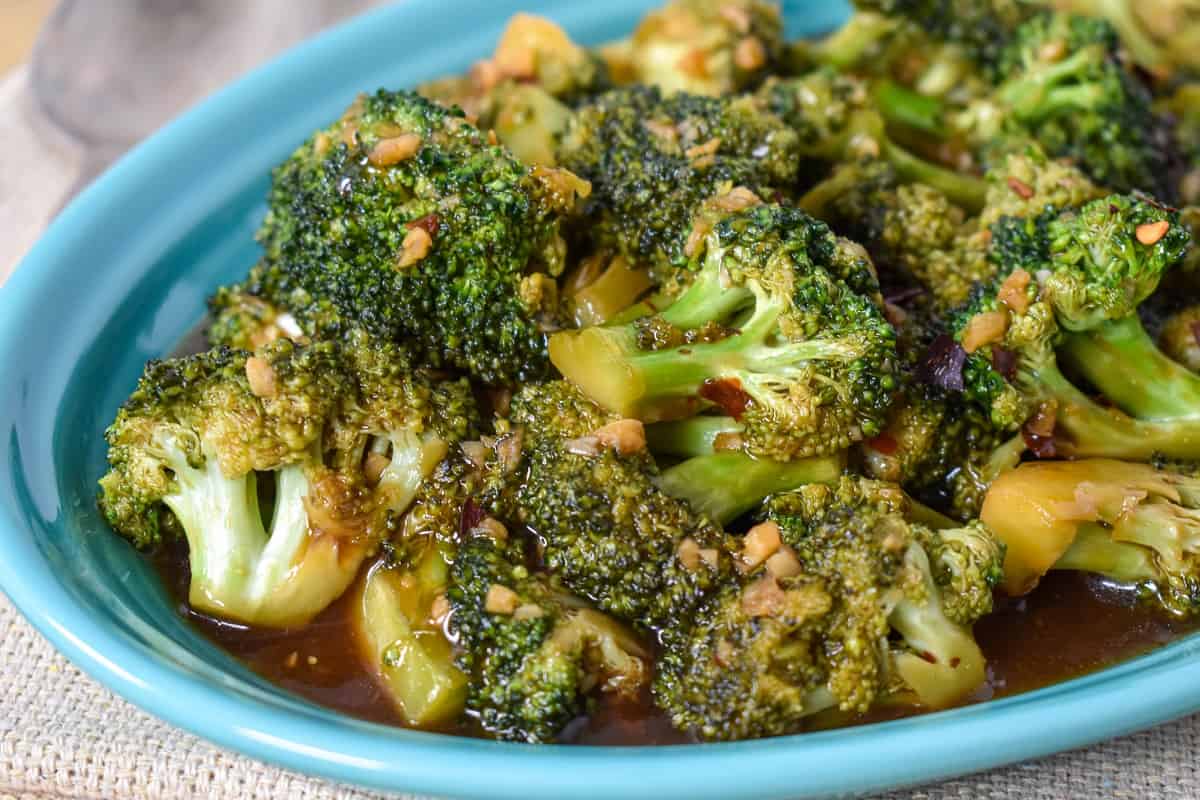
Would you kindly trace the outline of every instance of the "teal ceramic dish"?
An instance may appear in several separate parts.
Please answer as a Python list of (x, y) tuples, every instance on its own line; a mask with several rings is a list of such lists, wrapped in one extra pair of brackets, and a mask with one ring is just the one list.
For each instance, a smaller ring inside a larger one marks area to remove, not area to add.
[[(200, 316), (208, 291), (242, 273), (257, 255), (252, 234), (260, 218), (270, 169), (314, 128), (337, 115), (354, 93), (381, 85), (404, 86), (465, 67), (490, 49), (510, 13), (524, 9), (553, 16), (581, 42), (599, 42), (627, 31), (648, 1), (551, 3), (547, 0), (468, 0), (450, 5), (438, 0), (410, 0), (402, 5), (366, 16), (301, 47), (210, 100), (138, 148), (70, 205), (0, 293), (0, 586), (31, 622), (76, 664), (120, 695), (181, 728), (243, 753), (302, 771), (372, 787), (458, 797), (521, 798), (794, 798), (852, 794), (943, 778), (1049, 753), (1141, 728), (1200, 708), (1200, 638), (1189, 638), (1104, 672), (1001, 701), (867, 727), (737, 744), (623, 749), (511, 745), (406, 731), (354, 720), (301, 701), (252, 674), (187, 626), (176, 614), (152, 570), (106, 528), (95, 510), (95, 481), (104, 463), (102, 431), (148, 359), (165, 353)], [(843, 4), (791, 2), (788, 17), (793, 33), (827, 30), (846, 13)]]

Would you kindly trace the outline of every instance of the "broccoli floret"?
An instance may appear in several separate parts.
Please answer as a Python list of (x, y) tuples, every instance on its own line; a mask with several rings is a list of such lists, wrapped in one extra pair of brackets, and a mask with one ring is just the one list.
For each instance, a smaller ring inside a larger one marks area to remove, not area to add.
[(632, 82), (655, 86), (665, 94), (684, 92), (696, 95), (718, 96), (751, 88), (778, 65), (784, 50), (783, 27), (779, 6), (767, 0), (671, 0), (666, 5), (647, 14), (636, 27), (629, 41), (626, 57)]
[(533, 291), (563, 270), (563, 244), (558, 232), (561, 219), (573, 208), (576, 194), (586, 194), (586, 183), (561, 170), (526, 167), (454, 112), (412, 93), (382, 91), (358, 101), (339, 122), (315, 135), (275, 172), (267, 216), (259, 233), (266, 259), (241, 290), (292, 314), (306, 334), (327, 338), (358, 327), (380, 341), (409, 343), (429, 365), (458, 367), (486, 382), (504, 382), (539, 376), (546, 368), (544, 326), (551, 324), (546, 291)]
[(794, 208), (760, 205), (734, 213), (714, 224), (704, 239), (693, 284), (661, 313), (628, 324), (555, 334), (550, 345), (553, 362), (565, 376), (603, 406), (620, 415), (650, 421), (684, 417), (710, 401), (738, 419), (746, 452), (780, 460), (839, 452), (853, 442), (878, 433), (895, 384), (895, 335), (878, 305), (876, 275), (862, 248), (832, 236), (826, 226)]
[(882, 280), (891, 286), (918, 287), (934, 301), (935, 311), (944, 312), (966, 303), (976, 285), (990, 283), (1000, 269), (1010, 270), (1021, 267), (1034, 272), (1040, 267), (1042, 226), (1054, 209), (1079, 206), (1104, 194), (1077, 169), (1060, 160), (1050, 160), (1035, 146), (1009, 156), (988, 173), (985, 200), (978, 216), (971, 217), (942, 192), (922, 183), (902, 184), (893, 167), (881, 161), (854, 162), (837, 165), (829, 177), (803, 195), (798, 205), (829, 223), (835, 230), (864, 244), (880, 271)]
[[(838, 486), (816, 485), (772, 498), (767, 505), (768, 517), (780, 525), (783, 542), (793, 548), (800, 561), (822, 575), (838, 575), (848, 582), (868, 573), (879, 592), (867, 593), (871, 602), (882, 604), (890, 628), (900, 636), (889, 644), (888, 655), (904, 686), (889, 686), (889, 692), (915, 692), (919, 704), (942, 706), (969, 695), (983, 681), (984, 658), (971, 637), (970, 625), (992, 610), (992, 589), (1002, 577), (1004, 546), (978, 521), (960, 529), (939, 525), (937, 531), (916, 519), (923, 513), (895, 484), (845, 477)], [(846, 588), (858, 595), (866, 586), (853, 589), (849, 582)]]
[(304, 339), (304, 335), (295, 319), (288, 313), (277, 308), (260, 297), (242, 290), (238, 285), (219, 288), (208, 302), (211, 321), (204, 333), (211, 347), (223, 346), (243, 350), (254, 350), (278, 339), (285, 338), (295, 341)]
[(1106, 20), (1119, 34), (1123, 47), (1138, 64), (1158, 77), (1165, 78), (1179, 71), (1191, 72), (1200, 66), (1200, 14), (1191, 0), (1157, 0), (1151, 3), (1140, 0), (1037, 0), (1037, 4)]
[(924, 183), (942, 192), (956, 204), (975, 212), (983, 205), (987, 185), (982, 178), (945, 167), (917, 156), (888, 135), (884, 118), (875, 107), (870, 87), (861, 79), (824, 68), (799, 77), (767, 81), (753, 98), (759, 106), (777, 116), (796, 131), (800, 139), (799, 152), (805, 157), (831, 163), (878, 159), (888, 164), (903, 181)]
[(959, 45), (975, 62), (985, 65), (995, 60), (1007, 45), (1013, 35), (1014, 30), (1028, 13), (1020, 0), (854, 0), (857, 8), (906, 19), (933, 37)]
[[(438, 383), (420, 373), (407, 371), (394, 349), (381, 352), (388, 365), (373, 364), (369, 352), (325, 343), (302, 347), (282, 339), (253, 352), (220, 348), (187, 358), (152, 362), (107, 432), (110, 470), (101, 480), (100, 506), (111, 526), (140, 548), (152, 548), (165, 539), (187, 538), (191, 571), (190, 603), (197, 609), (224, 618), (273, 627), (305, 623), (346, 589), (364, 558), (392, 531), (424, 478), (446, 451), (447, 443), (473, 429), (475, 413), (469, 388), (461, 382)], [(274, 482), (272, 513), (260, 513), (259, 480)]]
[(686, 250), (692, 236), (693, 222), (704, 201), (728, 195), (734, 203), (746, 189), (764, 198), (788, 189), (796, 180), (798, 165), (796, 136), (772, 115), (759, 110), (746, 99), (712, 98), (682, 93), (666, 96), (656, 88), (637, 86), (604, 94), (575, 113), (557, 152), (559, 164), (591, 182), (592, 192), (588, 202), (585, 234), (596, 248), (621, 254), (635, 267), (651, 267), (657, 283), (667, 281), (688, 262)]
[[(1161, 354), (1141, 327), (1136, 306), (1154, 290), (1163, 273), (1180, 261), (1189, 240), (1175, 213), (1143, 198), (1113, 195), (1052, 216), (1033, 231), (1033, 241), (1044, 259), (1035, 277), (1018, 268), (963, 310), (954, 323), (957, 338), (967, 355), (961, 375), (968, 398), (982, 402), (998, 429), (1014, 430), (1035, 414), (1025, 429), (1061, 454), (1108, 456), (1143, 460), (1158, 452), (1173, 458), (1191, 458), (1196, 450), (1193, 375)], [(1057, 364), (1062, 361), (1126, 413), (1098, 405), (1068, 379)]]
[(1112, 580), (1137, 586), (1147, 602), (1177, 616), (1192, 616), (1200, 607), (1200, 485), (1194, 478), (1148, 466), (1105, 459), (1088, 459), (1079, 461), (1025, 464), (1001, 477), (990, 489), (983, 508), (983, 519), (1009, 548), (1004, 565), (1006, 591), (1014, 595), (1026, 593), (1049, 570), (1075, 570), (1100, 574)]
[(531, 742), (552, 742), (567, 723), (586, 710), (588, 694), (597, 690), (635, 696), (649, 678), (649, 653), (632, 632), (568, 594), (553, 577), (530, 571), (521, 539), (475, 535), (462, 545), (451, 570), (449, 628), (461, 644), (459, 666), (471, 676), (467, 707), (489, 733), (500, 738)]
[(907, 519), (912, 505), (896, 485), (846, 477), (836, 486), (813, 486), (776, 496), (767, 503), (767, 521), (746, 533), (742, 558), (745, 577), (730, 583), (701, 607), (689, 635), (667, 644), (654, 685), (655, 697), (679, 726), (707, 739), (737, 739), (797, 732), (810, 714), (834, 706), (861, 713), (882, 700), (940, 707), (968, 696), (985, 679), (984, 660), (968, 626), (991, 609), (991, 587), (998, 578), (1003, 550), (982, 525), (938, 533)]
[(545, 566), (561, 578), (565, 586), (620, 619), (668, 635), (688, 618), (698, 601), (732, 570), (730, 541), (721, 528), (657, 485), (658, 468), (636, 435), (625, 438), (617, 421), (563, 382), (526, 387), (513, 398), (509, 423), (522, 430), (522, 463), (513, 473), (513, 485), (497, 505), (498, 516), (526, 525), (538, 537)]
[(1173, 158), (1169, 119), (1154, 112), (1149, 91), (1121, 65), (1116, 55), (1117, 41), (1112, 29), (1103, 21), (1062, 14), (1040, 13), (1021, 25), (995, 63), (995, 85), (988, 93), (955, 107), (890, 83), (888, 91), (875, 93), (881, 114), (892, 123), (911, 124), (914, 117), (924, 120), (920, 130), (944, 141), (964, 139), (984, 166), (997, 165), (1007, 154), (1023, 151), (1031, 142), (1039, 144), (1050, 156), (1071, 158), (1096, 182), (1115, 191), (1143, 190), (1162, 197), (1171, 197), (1168, 166)]

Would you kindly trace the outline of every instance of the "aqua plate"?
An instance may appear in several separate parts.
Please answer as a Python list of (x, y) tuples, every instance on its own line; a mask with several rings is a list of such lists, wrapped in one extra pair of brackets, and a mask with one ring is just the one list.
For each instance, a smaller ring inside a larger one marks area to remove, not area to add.
[[(625, 33), (649, 3), (626, 0), (573, 3), (412, 0), (352, 21), (284, 56), (212, 98), (138, 147), (69, 206), (0, 292), (0, 585), (28, 620), (74, 663), (123, 697), (169, 722), (241, 753), (298, 770), (369, 787), (460, 797), (558, 800), (565, 797), (756, 799), (843, 796), (945, 778), (1075, 747), (1157, 723), (1200, 709), (1200, 639), (1189, 638), (1100, 673), (1000, 701), (866, 727), (731, 744), (618, 748), (517, 745), (401, 730), (351, 719), (294, 697), (253, 674), (190, 628), (176, 613), (151, 568), (104, 525), (95, 508), (96, 480), (105, 466), (102, 432), (147, 360), (167, 352), (198, 319), (209, 291), (243, 273), (257, 255), (252, 233), (262, 215), (270, 168), (364, 88), (407, 85), (464, 68), (492, 47), (509, 14), (524, 9), (554, 17), (582, 42), (599, 42)], [(788, 16), (793, 33), (826, 31), (846, 15), (844, 4), (791, 3)]]

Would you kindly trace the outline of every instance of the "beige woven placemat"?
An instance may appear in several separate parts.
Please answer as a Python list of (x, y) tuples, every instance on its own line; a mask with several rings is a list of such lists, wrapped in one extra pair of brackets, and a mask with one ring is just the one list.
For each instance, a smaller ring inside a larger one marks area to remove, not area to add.
[[(130, 799), (135, 798), (275, 798), (364, 800), (378, 796), (270, 766), (217, 748), (139, 711), (82, 674), (51, 648), (0, 594), (0, 798)], [(887, 795), (887, 800), (1056, 800), (1092, 798), (1166, 798), (1176, 800), (1200, 798), (1200, 715), (1150, 731), (1066, 754), (920, 790)], [(0, 229), (0, 283), (35, 239), (72, 179), (79, 155), (35, 132), (26, 121), (20, 91), (23, 76), (19, 72), (0, 82)]]

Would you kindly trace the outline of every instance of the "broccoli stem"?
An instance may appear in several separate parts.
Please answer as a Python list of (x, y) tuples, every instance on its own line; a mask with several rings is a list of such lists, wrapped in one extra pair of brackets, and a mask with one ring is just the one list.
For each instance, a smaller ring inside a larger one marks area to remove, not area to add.
[(700, 327), (709, 321), (726, 319), (754, 302), (754, 295), (749, 289), (742, 287), (722, 287), (720, 270), (704, 269), (699, 272), (691, 285), (673, 302), (660, 312), (661, 319), (680, 329), (692, 329)]
[(937, 166), (913, 155), (895, 144), (887, 143), (885, 147), (885, 156), (903, 179), (907, 181), (925, 184), (943, 193), (955, 204), (972, 213), (978, 213), (983, 207), (986, 199), (987, 185), (985, 180)]
[(1091, 85), (1086, 83), (1077, 86), (1061, 87), (1057, 84), (1085, 73), (1096, 62), (1098, 54), (1094, 47), (1085, 47), (1054, 63), (1043, 62), (1036, 68), (1024, 71), (1018, 77), (1008, 80), (998, 88), (994, 94), (995, 99), (1023, 120), (1036, 120), (1056, 112), (1073, 108), (1070, 104), (1079, 95), (1075, 90), (1091, 90)]
[(635, 301), (653, 287), (653, 283), (645, 269), (632, 269), (624, 257), (617, 256), (598, 278), (571, 296), (570, 301), (574, 322), (581, 327), (602, 324), (634, 305)]
[(411, 504), (426, 477), (430, 475), (447, 451), (447, 443), (437, 435), (429, 431), (419, 434), (411, 430), (400, 429), (383, 436), (376, 437), (371, 446), (378, 447), (383, 444), (382, 451), (387, 452), (386, 444), (390, 444), (391, 456), (378, 481), (377, 490), (387, 498), (387, 507), (397, 514), (404, 512)]
[[(820, 340), (766, 344), (784, 307), (781, 302), (760, 295), (753, 314), (738, 333), (715, 342), (696, 343), (665, 350), (640, 350), (632, 328), (589, 328), (572, 335), (552, 337), (550, 344), (551, 359), (562, 371), (591, 398), (615, 413), (651, 422), (684, 416), (695, 409), (694, 397), (707, 380), (736, 379), (753, 400), (768, 405), (774, 401), (770, 384), (759, 376), (787, 376), (801, 371), (809, 362), (825, 360), (851, 361), (858, 357), (855, 342)], [(672, 314), (673, 306), (662, 313), (664, 319), (693, 321), (700, 313), (729, 312), (742, 305), (741, 292), (720, 291), (717, 279), (707, 276), (705, 292), (686, 292), (686, 309)], [(740, 296), (736, 304), (711, 296), (715, 294)]]
[(1153, 567), (1150, 551), (1135, 545), (1113, 541), (1110, 528), (1098, 523), (1087, 523), (1081, 526), (1072, 544), (1054, 564), (1052, 569), (1096, 573), (1122, 583), (1137, 583), (1158, 578), (1158, 571)]
[(922, 597), (919, 601), (905, 594), (898, 599), (888, 619), (890, 626), (900, 634), (907, 649), (894, 653), (893, 657), (897, 672), (908, 686), (916, 693), (921, 703), (934, 708), (941, 708), (963, 699), (977, 689), (984, 681), (986, 660), (969, 630), (951, 621), (946, 615), (941, 603), (941, 594), (933, 578), (928, 556), (919, 544), (913, 543), (905, 554), (905, 562), (921, 575), (923, 586)]
[(318, 542), (312, 542), (305, 500), (311, 489), (303, 467), (291, 464), (273, 473), (276, 483), (274, 508), (268, 532), (264, 527), (259, 510), (256, 476), (252, 473), (235, 478), (224, 477), (216, 458), (206, 458), (203, 467), (191, 467), (182, 456), (171, 463), (179, 489), (163, 499), (183, 527), (188, 544), (191, 575), (189, 601), (196, 609), (225, 618), (272, 627), (287, 627), (305, 623), (343, 592), (354, 576), (366, 549), (359, 543), (337, 543), (331, 535)]
[(255, 476), (251, 474), (230, 479), (223, 475), (216, 458), (206, 458), (202, 467), (192, 467), (181, 451), (178, 456), (167, 461), (174, 474), (177, 490), (164, 497), (164, 502), (175, 515), (184, 531), (188, 543), (191, 578), (189, 601), (198, 610), (220, 613), (244, 597), (258, 557), (268, 541), (260, 516)]
[(710, 453), (686, 460), (663, 472), (658, 479), (659, 486), (670, 495), (684, 499), (697, 511), (722, 524), (728, 523), (755, 507), (770, 495), (815, 483), (834, 483), (845, 469), (843, 455), (810, 458), (789, 462), (778, 462), (755, 458), (739, 452)]
[(1031, 392), (1057, 404), (1055, 440), (1060, 455), (1071, 457), (1103, 457), (1146, 462), (1157, 455), (1184, 460), (1200, 458), (1200, 419), (1143, 420), (1134, 418), (1116, 409), (1100, 406), (1071, 383), (1052, 361), (1039, 367), (1031, 382)]
[(1069, 335), (1059, 350), (1064, 362), (1094, 385), (1105, 397), (1126, 412), (1141, 419), (1160, 420), (1200, 417), (1200, 377), (1163, 354), (1144, 329), (1138, 317), (1135, 315), (1106, 323), (1088, 332)]
[(698, 416), (687, 419), (656, 423), (646, 428), (647, 443), (651, 451), (657, 454), (670, 455), (689, 458), (713, 453), (716, 449), (717, 438), (723, 435), (736, 436), (743, 430), (742, 425), (732, 417), (718, 416)]
[(947, 134), (943, 118), (944, 110), (942, 102), (936, 98), (925, 95), (902, 86), (890, 80), (882, 80), (874, 87), (874, 99), (880, 112), (887, 121), (904, 125), (940, 138), (945, 138)]
[(371, 569), (353, 606), (352, 625), (360, 656), (379, 682), (386, 695), (409, 726), (429, 726), (452, 721), (462, 712), (467, 697), (467, 677), (455, 666), (453, 649), (440, 630), (428, 626), (431, 601), (445, 589), (448, 579), (444, 555), (434, 547), (413, 572), (403, 573), (377, 565)]
[(845, 71), (860, 64), (894, 32), (899, 24), (896, 19), (872, 12), (859, 11), (853, 15), (847, 23), (831, 34), (818, 42), (806, 45), (807, 50), (818, 63), (829, 65), (840, 71)]

